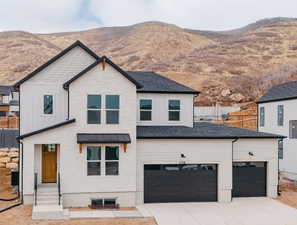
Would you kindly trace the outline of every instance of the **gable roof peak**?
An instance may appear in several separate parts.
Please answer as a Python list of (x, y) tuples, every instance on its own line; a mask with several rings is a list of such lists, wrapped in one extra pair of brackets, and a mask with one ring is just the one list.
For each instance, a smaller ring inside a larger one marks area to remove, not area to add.
[(65, 49), (60, 52), (60, 53), (53, 57), (45, 63), (23, 78), (14, 84), (14, 88), (19, 88), (21, 84), (28, 80), (53, 63), (70, 51), (76, 47), (80, 47), (84, 50), (90, 55), (97, 60), (101, 59), (100, 58), (100, 57), (85, 45), (80, 41), (78, 40), (76, 41)]

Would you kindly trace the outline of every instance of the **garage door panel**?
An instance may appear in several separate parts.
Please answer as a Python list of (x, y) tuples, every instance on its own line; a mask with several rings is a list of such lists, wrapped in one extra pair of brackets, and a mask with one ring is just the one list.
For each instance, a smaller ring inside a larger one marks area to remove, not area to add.
[(200, 165), (195, 164), (191, 165), (144, 165), (144, 203), (161, 202), (184, 202), (207, 201), (217, 201), (217, 175), (216, 166), (212, 165)]
[(264, 162), (241, 162), (239, 163), (233, 163), (233, 189), (232, 196), (235, 197), (255, 197), (266, 196), (266, 163)]

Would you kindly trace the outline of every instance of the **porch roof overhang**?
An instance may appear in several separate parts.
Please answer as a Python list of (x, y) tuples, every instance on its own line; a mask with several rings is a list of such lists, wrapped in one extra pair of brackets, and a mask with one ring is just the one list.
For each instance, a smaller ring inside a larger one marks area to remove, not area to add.
[(126, 133), (78, 133), (77, 136), (77, 143), (81, 144), (90, 143), (88, 144), (94, 143), (92, 144), (101, 143), (117, 143), (126, 144), (131, 143), (130, 135)]

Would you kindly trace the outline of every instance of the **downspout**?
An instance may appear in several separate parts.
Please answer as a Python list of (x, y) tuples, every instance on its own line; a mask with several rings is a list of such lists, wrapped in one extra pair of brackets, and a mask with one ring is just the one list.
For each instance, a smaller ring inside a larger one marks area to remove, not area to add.
[(232, 175), (231, 173), (232, 177), (232, 182), (231, 197), (231, 203), (233, 200), (233, 195), (232, 197), (233, 187), (233, 168), (234, 154), (233, 155), (234, 151), (234, 143), (238, 141), (239, 138), (234, 138), (236, 139), (232, 140), (232, 158), (231, 156), (232, 162), (231, 160), (232, 166), (231, 164), (232, 171)]
[[(277, 192), (278, 196), (282, 195), (281, 194), (280, 187), (280, 176), (279, 161), (280, 160), (278, 155), (278, 177)], [(283, 142), (283, 139), (280, 139), (277, 141), (282, 140)], [(278, 148), (278, 152), (279, 154), (279, 150)]]
[(69, 120), (69, 110), (70, 106), (69, 99), (70, 98), (69, 95), (69, 86), (67, 89), (67, 100), (68, 98), (67, 102), (68, 100), (67, 105), (67, 120)]

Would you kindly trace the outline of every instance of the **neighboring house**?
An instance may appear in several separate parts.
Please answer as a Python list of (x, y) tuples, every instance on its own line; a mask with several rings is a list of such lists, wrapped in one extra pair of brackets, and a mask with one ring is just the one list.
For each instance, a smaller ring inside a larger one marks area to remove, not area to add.
[(287, 178), (292, 179), (297, 181), (297, 81), (294, 81), (274, 86), (257, 101), (258, 105), (258, 130), (265, 132), (271, 132), (283, 135), (287, 137), (283, 140), (279, 140), (279, 156), (281, 176), (282, 175)]
[(12, 87), (10, 86), (0, 86), (0, 117), (14, 116), (18, 116), (19, 110), (19, 105), (18, 107), (19, 101), (19, 99), (18, 92), (14, 91)]
[[(105, 56), (99, 57), (79, 41), (78, 41), (14, 85), (20, 92), (20, 141), (23, 154), (23, 170), (20, 177), (24, 204), (36, 204), (33, 210), (33, 217), (37, 218), (38, 206), (46, 204), (58, 204), (58, 190), (61, 190), (61, 204), (66, 207), (85, 206), (134, 206), (138, 204), (156, 202), (192, 202), (207, 201), (230, 202), (233, 197), (263, 196), (276, 197), (278, 181), (278, 141), (283, 136), (217, 125), (203, 122), (197, 123), (193, 122), (193, 99), (199, 92), (152, 72), (134, 72), (124, 71)], [(51, 195), (43, 196), (50, 191)]]

